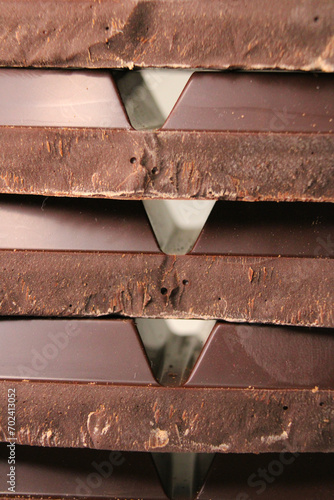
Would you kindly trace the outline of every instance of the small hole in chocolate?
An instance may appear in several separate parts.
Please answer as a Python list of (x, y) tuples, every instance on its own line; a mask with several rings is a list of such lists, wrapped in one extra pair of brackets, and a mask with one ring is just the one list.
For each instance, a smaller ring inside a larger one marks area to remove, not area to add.
[(137, 160), (136, 157), (132, 157), (130, 160), (131, 165), (132, 164), (135, 164)]
[(190, 282), (186, 279), (183, 280), (183, 285), (188, 285), (189, 283)]
[(284, 405), (286, 406), (283, 406), (283, 410), (285, 411), (288, 410), (288, 406)]
[(320, 406), (324, 406), (324, 402), (320, 402), (319, 404)]
[(167, 288), (163, 287), (162, 289), (161, 287), (161, 293), (162, 295), (166, 295), (167, 293)]
[(69, 308), (73, 307), (72, 306), (72, 304), (69, 304)]
[(319, 16), (315, 16), (313, 20), (315, 21), (313, 22), (317, 22), (319, 20)]
[(219, 302), (221, 299), (221, 297), (218, 297)]
[(152, 170), (153, 175), (154, 174), (157, 174), (158, 172), (158, 168), (156, 167), (155, 166)]
[(108, 25), (105, 29), (107, 32), (109, 30), (109, 26)]

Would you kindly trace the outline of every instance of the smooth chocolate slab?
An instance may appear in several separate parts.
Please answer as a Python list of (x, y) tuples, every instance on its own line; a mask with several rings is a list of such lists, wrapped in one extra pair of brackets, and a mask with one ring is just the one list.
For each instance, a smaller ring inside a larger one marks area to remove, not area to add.
[(127, 129), (131, 128), (125, 111), (118, 94), (117, 88), (110, 73), (106, 72), (58, 71), (0, 69), (0, 125), (23, 126), (57, 126), (118, 128)]
[(9, 450), (5, 444), (0, 444), (0, 498), (55, 498), (59, 499), (90, 498), (97, 498), (113, 500), (128, 500), (132, 499), (153, 500), (163, 500), (167, 499), (160, 482), (154, 464), (150, 455), (146, 453), (130, 453), (90, 450), (41, 448), (24, 446), (17, 446), (15, 451), (16, 455), (16, 462), (15, 475), (16, 483), (15, 494), (8, 492), (7, 475), (9, 471), (7, 460)]
[(260, 132), (275, 132), (280, 131), (306, 133), (331, 133), (334, 129), (334, 80), (333, 75), (314, 74), (293, 74), (269, 72), (265, 73), (205, 73), (193, 74), (163, 128), (169, 130), (173, 129), (192, 130), (214, 130)]
[(196, 363), (186, 384), (187, 387), (226, 387), (289, 388), (329, 389), (334, 390), (334, 330), (297, 328), (253, 325), (217, 324), (208, 339)]
[(191, 253), (200, 254), (248, 255), (298, 257), (311, 257), (334, 258), (334, 204), (277, 203), (269, 202), (251, 203), (243, 203), (217, 202), (214, 207)]
[(103, 0), (99, 2), (84, 0), (69, 0), (55, 3), (51, 0), (0, 0), (0, 38), (3, 42), (0, 49), (0, 62), (1, 66), (42, 67), (84, 67), (89, 68), (112, 67), (122, 68), (145, 67), (195, 67), (216, 68), (239, 67), (252, 69), (271, 68), (333, 71), (333, 54), (331, 48), (333, 17), (331, 0), (286, 0), (270, 2), (263, 0), (253, 0), (251, 9), (245, 0), (217, 0), (206, 2), (199, 0), (190, 3), (186, 0), (175, 0), (152, 2), (141, 0), (127, 0), (120, 3), (116, 0)]
[(105, 200), (86, 200), (32, 197), (27, 197), (7, 195), (0, 198), (0, 249), (51, 250), (134, 252), (158, 252), (159, 249), (142, 203), (137, 201), (128, 202)]
[(203, 488), (196, 498), (198, 500), (219, 500), (224, 499), (253, 500), (260, 498), (266, 500), (283, 500), (288, 497), (297, 500), (311, 500), (330, 499), (334, 498), (334, 480), (332, 472), (334, 464), (334, 454), (291, 454), (286, 451), (278, 454), (244, 455), (216, 455)]
[(149, 366), (144, 349), (137, 332), (131, 321), (89, 320), (15, 320), (9, 319), (0, 321), (0, 379), (19, 379), (96, 382), (117, 384), (146, 385), (157, 385)]

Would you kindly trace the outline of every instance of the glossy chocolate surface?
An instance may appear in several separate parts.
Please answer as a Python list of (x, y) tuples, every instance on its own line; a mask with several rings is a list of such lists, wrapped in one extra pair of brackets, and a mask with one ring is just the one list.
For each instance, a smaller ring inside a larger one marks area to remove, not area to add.
[(124, 201), (74, 199), (13, 196), (4, 194), (0, 199), (0, 249), (70, 250), (136, 252), (151, 252), (160, 251), (158, 247), (142, 203), (138, 201), (122, 202)]
[(148, 384), (157, 385), (149, 366), (144, 349), (137, 332), (131, 321), (95, 319), (71, 320), (17, 320), (9, 319), (0, 321), (0, 379), (24, 379), (68, 381), (97, 382), (120, 384), (144, 385)]
[(216, 203), (191, 253), (201, 254), (199, 253), (234, 255), (283, 256), (314, 257), (334, 257), (334, 204), (320, 204), (260, 202), (256, 203), (238, 202), (225, 202), (221, 201)]
[(260, 498), (266, 500), (283, 500), (287, 499), (300, 500), (318, 500), (334, 498), (334, 478), (333, 474), (334, 454), (291, 454), (284, 452), (279, 454), (241, 455), (230, 454), (216, 455), (203, 488), (196, 498), (198, 500), (220, 500), (224, 499), (253, 500)]
[(215, 326), (200, 355), (186, 384), (187, 387), (240, 387), (271, 388), (313, 388), (334, 390), (334, 329), (299, 328), (258, 325), (243, 325), (222, 323)]
[[(148, 453), (130, 453), (90, 450), (41, 448), (25, 446), (16, 446), (16, 494), (11, 496), (28, 498), (53, 497), (58, 499), (65, 498), (101, 498), (111, 500), (135, 499), (152, 500), (166, 500), (167, 498), (163, 490), (151, 457)], [(0, 497), (8, 496), (7, 474), (9, 470), (7, 459), (9, 450), (5, 444), (0, 444)]]
[(329, 132), (334, 131), (334, 75), (308, 74), (262, 73), (195, 73), (191, 78), (168, 119), (162, 129), (239, 131), (260, 132), (302, 132), (306, 133)]
[(117, 89), (110, 73), (106, 72), (31, 70), (0, 69), (0, 125), (53, 126), (127, 128), (131, 128), (123, 106), (120, 100)]

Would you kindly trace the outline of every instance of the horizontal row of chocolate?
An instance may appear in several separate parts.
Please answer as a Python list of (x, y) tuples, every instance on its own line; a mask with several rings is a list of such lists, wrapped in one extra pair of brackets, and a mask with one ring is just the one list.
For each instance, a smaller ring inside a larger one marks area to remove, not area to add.
[(131, 126), (110, 73), (0, 69), (0, 142), (5, 145), (0, 161), (0, 192), (54, 196), (123, 198), (217, 199), (259, 201), (334, 201), (333, 161), (334, 77), (328, 74), (244, 73), (197, 73), (192, 76), (175, 107), (160, 130), (134, 130)]
[[(16, 494), (8, 494), (10, 478), (7, 460), (10, 450), (6, 445), (0, 445), (0, 498), (53, 498), (62, 499), (87, 498), (117, 500), (166, 500), (170, 497), (164, 492), (151, 456), (143, 453), (114, 452), (91, 450), (83, 450), (16, 447), (17, 463), (13, 480), (16, 484)], [(334, 460), (333, 454), (292, 454), (285, 452), (280, 454), (244, 455), (216, 455), (201, 491), (195, 494), (196, 500), (245, 499), (249, 500), (258, 498), (259, 493), (263, 499), (283, 500), (286, 496), (304, 500), (327, 499), (334, 498), (334, 483), (332, 471)]]
[[(57, 447), (85, 447), (114, 450), (198, 452), (280, 452), (287, 449), (300, 452), (333, 451), (334, 371), (334, 330), (223, 324), (218, 324), (213, 330), (194, 366), (177, 364), (168, 368), (161, 387), (151, 370), (143, 346), (131, 321), (111, 320), (10, 320), (0, 321), (0, 413), (6, 412), (9, 392), (16, 395), (16, 443)], [(3, 424), (0, 430), (0, 441), (8, 441), (9, 435)]]
[[(126, 385), (159, 385), (152, 372), (138, 333), (131, 320), (96, 319), (92, 320), (58, 320), (2, 319), (0, 323), (0, 379), (43, 380), (93, 382)], [(334, 329), (299, 328), (256, 325), (245, 325), (218, 323), (211, 333), (193, 369), (174, 366), (169, 369), (169, 380), (165, 378), (163, 385), (176, 386), (173, 373), (180, 368), (181, 375), (175, 374), (179, 384), (189, 387), (300, 388), (334, 390)]]
[(152, 2), (141, 0), (127, 0), (120, 3), (116, 0), (70, 0), (66, 1), (66, 16), (63, 3), (55, 3), (51, 0), (0, 0), (0, 38), (2, 42), (0, 50), (0, 66), (75, 67), (95, 68), (108, 67), (158, 67), (253, 68), (274, 68), (333, 71), (334, 63), (331, 48), (334, 18), (331, 0), (316, 1), (286, 0), (268, 3), (264, 0), (253, 0), (251, 12), (246, 1), (218, 0), (208, 2), (179, 0)]
[(53, 316), (95, 316), (112, 314), (135, 317), (224, 319), (229, 321), (256, 322), (310, 326), (333, 327), (333, 204), (217, 202), (199, 238), (190, 254), (173, 256), (160, 252), (141, 203), (136, 201), (84, 200), (3, 195), (0, 200), (0, 315)]

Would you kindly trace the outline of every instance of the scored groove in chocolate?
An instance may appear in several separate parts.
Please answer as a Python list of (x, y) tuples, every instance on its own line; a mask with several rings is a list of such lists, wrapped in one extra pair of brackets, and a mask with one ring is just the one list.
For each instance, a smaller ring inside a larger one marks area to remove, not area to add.
[(271, 68), (334, 71), (333, 55), (331, 42), (333, 33), (333, 11), (331, 1), (302, 0), (284, 0), (269, 3), (265, 0), (253, 0), (251, 11), (247, 2), (230, 0), (197, 1), (190, 3), (186, 0), (152, 1), (148, 2), (141, 0), (112, 1), (70, 0), (55, 3), (50, 0), (0, 0), (0, 37), (3, 41), (0, 48), (0, 66), (97, 68), (106, 67), (122, 68), (145, 67), (199, 67), (220, 69), (241, 67), (250, 69)]
[[(159, 385), (149, 366), (149, 362), (133, 321), (104, 319), (97, 320), (3, 319), (0, 323), (0, 379), (16, 379), (94, 382), (128, 385)], [(166, 377), (159, 383), (172, 387), (183, 385), (187, 387), (242, 387), (294, 389), (299, 388), (334, 390), (334, 329), (299, 328), (219, 323), (213, 329), (193, 369), (185, 366), (184, 370), (191, 373), (187, 381), (184, 375), (176, 381)], [(161, 366), (167, 361), (162, 353)]]

